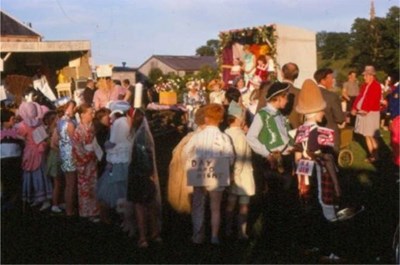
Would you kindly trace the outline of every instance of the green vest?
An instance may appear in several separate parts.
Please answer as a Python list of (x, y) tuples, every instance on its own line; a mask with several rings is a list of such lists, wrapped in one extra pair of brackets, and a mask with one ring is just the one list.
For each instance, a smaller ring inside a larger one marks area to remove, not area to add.
[[(263, 126), (258, 136), (259, 141), (266, 147), (269, 152), (275, 148), (279, 147), (285, 144), (283, 140), (280, 132), (276, 123), (275, 118), (276, 116), (281, 115), (279, 111), (274, 115), (272, 115), (265, 110), (263, 109), (258, 112), (261, 118), (263, 125)], [(286, 118), (285, 125), (287, 131), (289, 131), (290, 130), (290, 126)]]

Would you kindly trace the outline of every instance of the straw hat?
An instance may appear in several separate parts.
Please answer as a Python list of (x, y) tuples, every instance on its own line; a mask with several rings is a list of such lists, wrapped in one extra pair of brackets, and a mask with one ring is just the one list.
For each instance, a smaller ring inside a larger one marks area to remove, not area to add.
[(318, 112), (324, 110), (326, 107), (326, 103), (322, 96), (320, 89), (314, 81), (310, 79), (306, 79), (303, 84), (301, 89), (298, 95), (298, 99), (296, 107), (296, 111), (302, 114), (306, 114)]

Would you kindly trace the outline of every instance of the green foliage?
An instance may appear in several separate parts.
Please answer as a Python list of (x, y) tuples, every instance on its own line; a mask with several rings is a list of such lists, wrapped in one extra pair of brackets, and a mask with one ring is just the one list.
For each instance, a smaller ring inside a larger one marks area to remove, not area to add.
[(149, 73), (149, 80), (152, 84), (156, 84), (158, 82), (159, 78), (163, 76), (163, 73), (161, 69), (157, 68), (152, 68)]
[(352, 58), (351, 62), (360, 72), (366, 64), (371, 64), (387, 73), (399, 71), (399, 48), (400, 40), (399, 29), (400, 9), (396, 6), (390, 7), (390, 9), (386, 17), (384, 18), (377, 17), (371, 20), (357, 18), (352, 27), (352, 40), (351, 44), (355, 51), (354, 55)]
[(218, 52), (218, 48), (220, 43), (219, 40), (212, 39), (207, 41), (206, 45), (204, 45), (196, 49), (196, 55), (201, 56), (216, 56)]
[(317, 34), (317, 46), (319, 51), (321, 51), (322, 57), (324, 59), (341, 59), (346, 57), (348, 53), (348, 48), (350, 41), (350, 34), (341, 32), (322, 32)]
[(347, 78), (347, 72), (350, 70), (356, 70), (360, 75), (366, 65), (374, 65), (378, 72), (376, 77), (381, 81), (389, 74), (395, 72), (399, 73), (399, 54), (400, 38), (399, 34), (400, 8), (396, 6), (392, 6), (385, 17), (376, 17), (372, 20), (361, 18), (356, 18), (353, 23), (350, 34), (346, 33), (329, 32), (323, 31), (317, 33), (318, 68), (323, 67), (331, 67), (336, 73), (336, 84), (340, 87)]

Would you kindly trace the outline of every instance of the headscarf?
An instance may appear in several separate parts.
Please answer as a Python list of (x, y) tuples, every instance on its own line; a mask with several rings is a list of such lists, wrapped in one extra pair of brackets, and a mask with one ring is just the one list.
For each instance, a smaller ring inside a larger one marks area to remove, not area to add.
[(39, 125), (42, 118), (45, 112), (45, 109), (41, 107), (38, 103), (34, 102), (22, 102), (18, 110), (18, 113), (26, 124), (31, 127), (35, 127)]

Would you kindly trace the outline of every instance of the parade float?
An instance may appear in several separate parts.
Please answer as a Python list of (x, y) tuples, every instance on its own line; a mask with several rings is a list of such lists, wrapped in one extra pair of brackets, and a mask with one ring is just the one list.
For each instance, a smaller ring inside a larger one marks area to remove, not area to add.
[[(280, 72), (281, 67), (286, 63), (293, 62), (299, 65), (300, 73), (295, 85), (300, 88), (302, 83), (306, 78), (312, 77), (317, 67), (316, 33), (302, 28), (277, 24), (266, 25), (221, 31), (219, 35), (220, 43), (218, 60), (224, 83), (229, 84), (232, 80), (231, 70), (234, 65), (234, 60), (239, 58), (241, 62), (245, 64), (243, 47), (248, 46), (251, 53), (257, 58), (261, 55), (266, 55), (268, 59), (268, 71), (275, 78), (282, 80)], [(247, 67), (243, 64), (242, 68)]]

